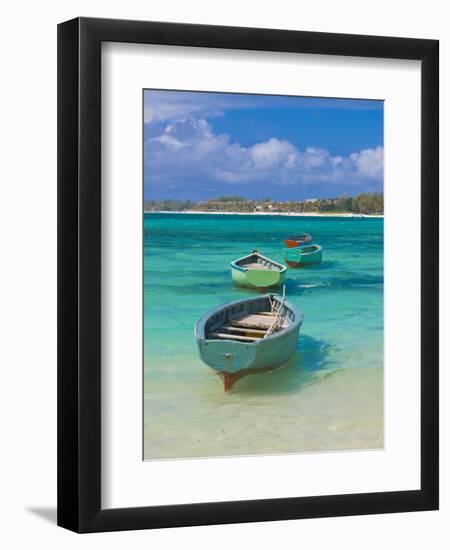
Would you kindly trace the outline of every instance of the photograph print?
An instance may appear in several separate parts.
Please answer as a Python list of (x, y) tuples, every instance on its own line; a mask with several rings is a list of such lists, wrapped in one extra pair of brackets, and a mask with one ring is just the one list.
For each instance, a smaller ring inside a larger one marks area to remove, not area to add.
[(379, 449), (384, 447), (383, 395), (384, 179), (383, 101), (374, 100), (145, 89), (143, 93), (143, 450), (145, 460), (330, 452)]

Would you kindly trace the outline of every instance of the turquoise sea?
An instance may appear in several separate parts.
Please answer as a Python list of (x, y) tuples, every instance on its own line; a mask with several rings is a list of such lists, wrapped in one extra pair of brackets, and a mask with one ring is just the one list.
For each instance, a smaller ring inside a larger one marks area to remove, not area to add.
[[(381, 448), (383, 444), (383, 218), (308, 217), (249, 215), (144, 214), (144, 459), (154, 459), (288, 453)], [(291, 234), (309, 232), (323, 248), (323, 262), (320, 266), (287, 270), (286, 295), (304, 314), (297, 352), (285, 367), (272, 372), (249, 376), (236, 383), (230, 394), (224, 394), (221, 381), (198, 357), (193, 326), (204, 313), (222, 303), (251, 295), (253, 291), (232, 286), (229, 262), (254, 250), (282, 262), (283, 239)]]

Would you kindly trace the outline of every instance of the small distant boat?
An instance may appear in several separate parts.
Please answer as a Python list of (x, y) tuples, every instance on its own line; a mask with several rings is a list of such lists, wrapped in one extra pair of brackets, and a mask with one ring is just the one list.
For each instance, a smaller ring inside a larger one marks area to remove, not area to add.
[(300, 235), (294, 236), (284, 240), (284, 243), (287, 248), (294, 248), (310, 242), (312, 242), (312, 236), (308, 234), (305, 233)]
[(251, 254), (238, 259), (230, 263), (231, 267), (232, 279), (236, 285), (254, 288), (264, 292), (268, 289), (277, 287), (283, 284), (287, 267), (260, 254), (255, 250)]
[(228, 391), (236, 381), (246, 375), (276, 368), (288, 361), (295, 352), (303, 317), (302, 313), (282, 297), (268, 294), (259, 297), (231, 302), (220, 306), (206, 313), (196, 324), (195, 333), (200, 356), (203, 361), (220, 375), (224, 383), (224, 390)]
[(314, 244), (295, 247), (297, 248), (284, 248), (284, 259), (287, 265), (294, 268), (306, 266), (319, 263), (322, 261), (322, 246)]

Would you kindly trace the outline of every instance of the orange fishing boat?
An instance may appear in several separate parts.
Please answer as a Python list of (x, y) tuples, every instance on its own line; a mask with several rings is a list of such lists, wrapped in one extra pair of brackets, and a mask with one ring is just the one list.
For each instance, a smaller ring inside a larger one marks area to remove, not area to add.
[(295, 248), (302, 245), (306, 244), (312, 241), (312, 236), (308, 234), (300, 234), (302, 235), (297, 235), (284, 240), (284, 243), (287, 248)]

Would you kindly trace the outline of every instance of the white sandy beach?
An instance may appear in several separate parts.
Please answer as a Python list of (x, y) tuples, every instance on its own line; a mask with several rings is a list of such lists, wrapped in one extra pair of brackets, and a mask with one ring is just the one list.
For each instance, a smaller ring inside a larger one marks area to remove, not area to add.
[(186, 210), (184, 211), (148, 211), (144, 210), (144, 214), (190, 214), (213, 215), (261, 215), (282, 216), (305, 217), (338, 217), (361, 218), (384, 218), (384, 215), (373, 215), (350, 213), (310, 212), (311, 213), (288, 212), (273, 212), (269, 211), (247, 212), (221, 212), (199, 211)]

